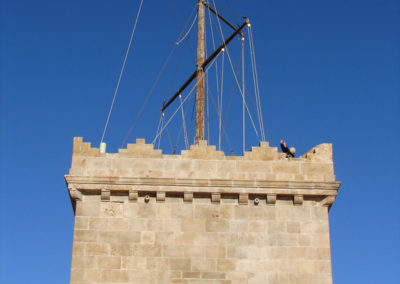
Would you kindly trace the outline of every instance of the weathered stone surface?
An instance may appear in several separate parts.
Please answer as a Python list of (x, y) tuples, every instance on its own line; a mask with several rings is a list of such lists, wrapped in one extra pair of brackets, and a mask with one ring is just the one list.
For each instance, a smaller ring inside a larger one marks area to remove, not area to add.
[(328, 210), (335, 199), (339, 185), (333, 172), (332, 149), (331, 144), (320, 144), (299, 158), (289, 159), (265, 142), (240, 156), (231, 157), (202, 141), (180, 155), (165, 155), (141, 139), (114, 154), (101, 153), (80, 138), (75, 138), (70, 173), (66, 178), (75, 210), (75, 225), (71, 274), (71, 283), (222, 283), (227, 284), (258, 283), (309, 283), (332, 284)]

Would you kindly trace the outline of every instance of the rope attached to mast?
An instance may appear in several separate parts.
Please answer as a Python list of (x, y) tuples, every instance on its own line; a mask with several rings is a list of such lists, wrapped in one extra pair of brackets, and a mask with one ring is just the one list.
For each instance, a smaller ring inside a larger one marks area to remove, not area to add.
[(102, 143), (106, 132), (109, 121), (111, 114), (115, 101), (118, 91), (121, 80), (125, 67), (127, 59), (131, 46), (136, 28), (137, 24), (140, 14), (143, 2), (143, 0), (141, 0), (139, 8), (134, 25), (126, 52), (121, 70), (119, 76), (111, 105), (107, 118), (104, 129), (102, 135), (100, 143)]

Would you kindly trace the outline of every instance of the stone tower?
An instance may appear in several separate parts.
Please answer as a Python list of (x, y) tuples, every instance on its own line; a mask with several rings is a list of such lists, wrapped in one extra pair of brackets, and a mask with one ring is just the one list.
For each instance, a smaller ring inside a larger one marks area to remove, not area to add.
[(75, 222), (71, 274), (71, 283), (198, 283), (207, 284), (216, 283), (233, 284), (254, 283), (261, 284), (312, 283), (325, 284), (332, 283), (328, 212), (335, 199), (340, 184), (334, 174), (331, 144), (320, 144), (298, 158), (288, 158), (265, 141), (242, 156), (228, 156), (203, 141), (178, 155), (165, 155), (140, 139), (115, 153), (103, 153), (78, 137), (74, 138), (72, 163), (69, 174), (65, 176), (75, 214)]

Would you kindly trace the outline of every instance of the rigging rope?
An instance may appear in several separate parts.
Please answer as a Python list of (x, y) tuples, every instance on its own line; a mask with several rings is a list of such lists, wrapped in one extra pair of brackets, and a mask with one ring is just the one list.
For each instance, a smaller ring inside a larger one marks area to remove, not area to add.
[[(211, 35), (212, 37), (213, 49), (216, 50), (216, 46), (215, 43), (213, 27), (211, 14), (210, 9), (207, 9), (209, 14), (209, 18), (210, 26)], [(215, 65), (216, 75), (216, 85), (217, 91), (219, 90), (219, 86), (218, 69), (218, 63), (217, 61)]]
[(222, 117), (222, 112), (223, 94), (223, 88), (224, 70), (224, 49), (222, 49), (223, 54), (222, 58), (221, 69), (221, 82), (220, 99), (218, 100), (219, 110), (219, 139), (218, 150), (221, 150), (221, 135)]
[[(157, 84), (161, 76), (164, 72), (167, 65), (175, 50), (177, 46), (178, 45), (174, 44), (168, 56), (164, 62), (161, 69), (156, 78), (141, 107), (139, 111), (129, 129), (121, 145), (121, 148), (123, 148), (127, 141), (136, 124), (144, 109), (147, 103)], [(179, 35), (178, 38), (181, 37), (189, 21), (189, 20), (192, 16), (196, 6), (194, 6), (194, 7), (184, 26), (181, 30)], [(177, 67), (173, 76), (174, 77), (177, 71)], [(179, 60), (180, 62), (181, 57), (181, 55)]]
[(127, 58), (130, 50), (137, 24), (141, 10), (143, 2), (143, 0), (141, 0), (139, 8), (134, 25), (126, 52), (121, 70), (119, 76), (111, 105), (107, 118), (105, 126), (102, 135), (100, 143), (102, 143), (104, 138), (109, 121), (116, 97), (119, 87), (120, 83), (123, 73), (126, 63)]
[(242, 48), (241, 52), (242, 56), (242, 88), (243, 92), (242, 99), (243, 104), (242, 109), (243, 130), (243, 134), (242, 132), (243, 138), (243, 154), (244, 156), (245, 148), (245, 74), (245, 68), (244, 63), (245, 65), (244, 58), (244, 37), (241, 38), (242, 42)]
[(243, 17), (237, 13), (237, 12), (233, 10), (229, 0), (226, 0), (227, 6), (229, 8), (231, 15), (239, 17)]
[[(231, 152), (233, 151), (232, 148), (232, 146), (227, 133), (225, 128), (225, 124), (223, 124), (222, 127), (222, 132), (224, 133), (227, 143), (228, 141), (228, 146)], [(217, 116), (219, 115), (217, 105), (216, 105), (214, 97), (212, 91), (210, 90), (211, 97), (210, 95), (210, 97), (213, 104), (215, 110), (217, 114)]]
[[(227, 124), (231, 106), (234, 92), (235, 90), (235, 83), (233, 82), (231, 91), (229, 99), (227, 108), (224, 119), (223, 118), (224, 123), (223, 125), (225, 126)], [(236, 71), (234, 72), (238, 72), (240, 60), (240, 58), (238, 58), (238, 61), (236, 65)]]
[[(258, 101), (257, 90), (256, 78), (255, 74), (254, 65), (254, 60), (252, 50), (252, 43), (250, 33), (250, 27), (248, 27), (248, 33), (250, 52), (250, 56), (251, 64), (253, 79), (253, 86), (255, 94), (256, 105), (255, 105), (257, 112), (258, 116), (258, 120), (261, 130), (261, 125)], [(261, 135), (262, 137), (262, 132)]]
[(197, 18), (197, 14), (196, 14), (194, 19), (189, 29), (185, 35), (180, 40), (176, 41), (176, 45), (179, 45), (184, 39), (185, 41), (185, 39), (191, 31)]
[(171, 49), (170, 53), (164, 63), (152, 86), (143, 103), (139, 111), (129, 129), (128, 132), (121, 145), (121, 149), (124, 146), (127, 141), (127, 140), (136, 124), (148, 101), (156, 86), (169, 61), (176, 47), (176, 45), (173, 45), (175, 46)]
[[(168, 5), (170, 9), (170, 11), (173, 16), (175, 20), (178, 25), (179, 28), (181, 28), (181, 24), (177, 16), (176, 15), (175, 11), (170, 1), (171, 0), (166, 0)], [(189, 42), (185, 42), (188, 46), (189, 49), (191, 53), (193, 58), (196, 58), (195, 54)], [(196, 9), (197, 5), (194, 5), (191, 15), (193, 14)], [(184, 27), (182, 30), (184, 30), (186, 27), (186, 23)]]
[(259, 122), (261, 134), (263, 141), (265, 141), (265, 136), (263, 119), (262, 115), (261, 100), (259, 88), (258, 75), (256, 62), (254, 44), (251, 26), (251, 24), (248, 28), (248, 33), (250, 46), (252, 63), (253, 78), (255, 91), (256, 102), (258, 115), (259, 115)]
[[(177, 134), (176, 140), (174, 146), (174, 151), (176, 151), (176, 148), (178, 144), (180, 137), (181, 134), (183, 130), (183, 124), (182, 124), (179, 129), (178, 136)], [(191, 100), (193, 97), (192, 95), (187, 104), (187, 106), (184, 112), (185, 118), (186, 116), (187, 115)], [(187, 129), (187, 126), (186, 127)]]
[[(242, 96), (243, 98), (244, 96), (244, 95), (240, 87), (240, 85), (233, 67), (232, 61), (229, 50), (227, 46), (225, 46), (230, 64), (235, 80), (240, 93)], [(254, 123), (253, 119), (246, 103), (246, 101), (244, 104), (247, 111), (253, 127), (257, 137), (258, 137), (259, 141), (261, 141), (257, 130)], [(217, 18), (222, 39), (223, 38), (224, 38), (221, 25), (219, 18)], [(217, 8), (214, 0), (213, 1), (214, 5), (214, 8), (217, 12)]]
[[(172, 145), (172, 140), (170, 134), (168, 130), (168, 128), (165, 128), (167, 135), (168, 140), (172, 151), (174, 151), (174, 149)], [(165, 119), (163, 115), (162, 118), (165, 124)]]
[[(160, 116), (160, 118), (157, 128), (157, 133), (161, 127), (162, 123), (162, 116)], [(160, 138), (161, 140), (161, 137)]]
[(182, 100), (182, 96), (180, 93), (179, 98), (181, 103), (180, 107), (181, 109), (182, 119), (184, 135), (184, 140), (186, 149), (190, 148), (189, 147), (189, 144), (187, 134), (185, 118), (183, 107)]
[[(153, 139), (152, 144), (154, 144), (154, 143), (168, 125), (179, 110), (180, 106), (184, 104), (185, 102), (191, 95), (195, 89), (196, 88), (196, 84), (193, 84), (193, 86), (189, 93), (184, 99), (181, 104), (175, 111), (170, 118), (166, 123), (156, 135), (157, 136)], [(221, 53), (219, 53), (213, 60), (209, 65), (203, 74), (202, 77), (206, 76), (205, 75), (212, 66)]]
[[(212, 19), (210, 9), (207, 9), (208, 13), (208, 16), (212, 40), (213, 49), (215, 50), (216, 48), (214, 34)], [(218, 97), (219, 87), (218, 65), (218, 62), (216, 62), (215, 65), (216, 84), (217, 93), (217, 97)], [(208, 128), (208, 139), (211, 140), (210, 136), (209, 115), (209, 103), (207, 100), (207, 110)], [(207, 93), (207, 98), (209, 101), (208, 95)], [(218, 100), (219, 102), (219, 99)]]

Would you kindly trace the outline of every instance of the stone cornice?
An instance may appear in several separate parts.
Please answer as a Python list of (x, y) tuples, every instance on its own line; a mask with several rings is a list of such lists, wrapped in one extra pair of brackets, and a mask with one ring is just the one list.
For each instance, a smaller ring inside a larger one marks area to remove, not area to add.
[(187, 192), (210, 193), (215, 192), (229, 194), (237, 194), (241, 193), (256, 194), (267, 194), (290, 195), (298, 194), (314, 196), (336, 196), (341, 182), (323, 182), (291, 181), (241, 180), (192, 179), (170, 178), (143, 178), (121, 177), (100, 177), (76, 176), (66, 175), (65, 179), (69, 187), (84, 192), (96, 192), (105, 188), (112, 191), (128, 191), (134, 188), (144, 191), (182, 192)]

